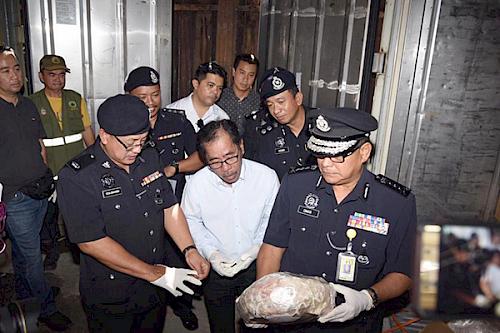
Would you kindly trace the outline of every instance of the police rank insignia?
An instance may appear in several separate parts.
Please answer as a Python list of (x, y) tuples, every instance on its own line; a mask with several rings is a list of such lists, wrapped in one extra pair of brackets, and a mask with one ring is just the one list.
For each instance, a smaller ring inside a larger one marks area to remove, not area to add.
[(319, 130), (323, 132), (327, 132), (331, 129), (328, 122), (324, 117), (320, 115), (316, 120), (316, 126), (318, 129)]
[(347, 223), (348, 226), (351, 227), (383, 235), (388, 235), (389, 224), (385, 218), (375, 216), (358, 212), (354, 212), (354, 214), (351, 214)]
[(155, 171), (155, 172), (147, 176), (142, 179), (141, 186), (145, 186), (149, 184), (163, 176), (163, 173), (159, 172), (160, 171)]
[(305, 197), (304, 204), (305, 205), (299, 205), (297, 209), (297, 213), (310, 217), (314, 218), (318, 218), (320, 214), (320, 212), (317, 208), (319, 202), (319, 198), (316, 194), (310, 193)]
[(285, 84), (282, 80), (282, 79), (276, 76), (273, 76), (272, 81), (272, 85), (274, 90), (278, 90), (282, 89), (285, 85)]
[(103, 168), (110, 169), (111, 167), (110, 162), (108, 161), (106, 161), (101, 164)]
[(155, 84), (158, 83), (158, 78), (154, 72), (152, 71), (150, 71), (150, 74), (151, 82)]
[(115, 184), (115, 180), (113, 176), (109, 174), (104, 174), (100, 179), (102, 184), (104, 188), (112, 188)]

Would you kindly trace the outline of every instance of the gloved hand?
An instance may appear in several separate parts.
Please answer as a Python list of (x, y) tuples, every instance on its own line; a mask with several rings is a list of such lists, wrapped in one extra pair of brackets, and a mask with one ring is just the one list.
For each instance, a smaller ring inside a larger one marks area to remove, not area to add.
[(318, 318), (318, 321), (322, 323), (329, 322), (344, 322), (357, 316), (360, 312), (369, 310), (373, 308), (373, 300), (367, 291), (358, 291), (342, 285), (330, 283), (330, 285), (336, 292), (344, 295), (345, 303), (338, 306), (328, 313)]
[(231, 268), (231, 276), (233, 276), (239, 272), (249, 267), (252, 263), (257, 257), (260, 247), (261, 246), (256, 245), (251, 247), (251, 248), (241, 255), (239, 259), (237, 260), (235, 265)]
[(53, 202), (51, 203), (56, 203), (57, 197), (57, 192), (55, 189), (54, 192), (49, 196), (48, 201)]
[(491, 306), (492, 301), (485, 296), (486, 295), (479, 294), (475, 296), (474, 303), (477, 307), (482, 308), (487, 308)]
[(233, 272), (232, 267), (236, 264), (236, 260), (231, 260), (223, 256), (219, 251), (215, 251), (210, 255), (209, 260), (212, 265), (212, 266), (216, 272), (220, 275), (230, 277), (234, 276), (235, 273)]
[(199, 286), (202, 282), (193, 276), (196, 275), (196, 271), (187, 269), (170, 267), (163, 265), (157, 265), (160, 266), (165, 267), (165, 274), (161, 277), (154, 281), (150, 282), (155, 285), (163, 288), (167, 290), (171, 293), (176, 297), (183, 295), (178, 289), (188, 294), (194, 294), (193, 290), (192, 290), (183, 283), (186, 281)]

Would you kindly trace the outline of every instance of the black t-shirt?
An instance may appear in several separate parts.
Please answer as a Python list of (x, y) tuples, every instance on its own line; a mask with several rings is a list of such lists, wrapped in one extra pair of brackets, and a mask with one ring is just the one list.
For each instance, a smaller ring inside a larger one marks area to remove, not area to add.
[(0, 98), (0, 181), (4, 186), (4, 192), (2, 197), (2, 201), (7, 201), (12, 198), (15, 192), (32, 181), (42, 176), (45, 172), (47, 168), (42, 159), (41, 154), (41, 148), (39, 140), (46, 137), (40, 118), (39, 114), (34, 104), (28, 99), (20, 95), (16, 106)]

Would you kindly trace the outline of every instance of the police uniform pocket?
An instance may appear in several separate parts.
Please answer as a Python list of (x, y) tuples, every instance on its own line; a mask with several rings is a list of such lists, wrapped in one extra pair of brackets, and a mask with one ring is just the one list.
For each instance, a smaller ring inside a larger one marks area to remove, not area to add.
[(106, 305), (121, 305), (129, 302), (133, 284), (137, 280), (134, 278), (125, 276), (117, 272), (112, 272), (98, 276), (91, 279), (92, 291), (92, 295), (86, 297), (93, 302), (91, 303), (96, 303)]

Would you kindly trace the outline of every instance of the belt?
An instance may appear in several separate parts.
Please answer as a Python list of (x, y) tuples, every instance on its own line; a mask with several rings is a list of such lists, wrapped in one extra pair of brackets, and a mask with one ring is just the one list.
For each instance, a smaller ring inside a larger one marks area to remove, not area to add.
[(79, 133), (78, 134), (68, 135), (68, 136), (52, 138), (48, 139), (43, 139), (43, 142), (46, 147), (62, 146), (63, 145), (73, 143), (82, 140), (82, 135), (83, 134)]

